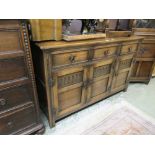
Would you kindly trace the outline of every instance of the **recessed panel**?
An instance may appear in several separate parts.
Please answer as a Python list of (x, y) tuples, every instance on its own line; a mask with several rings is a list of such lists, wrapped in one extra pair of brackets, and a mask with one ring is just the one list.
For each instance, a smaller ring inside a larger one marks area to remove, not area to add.
[(126, 84), (126, 81), (128, 76), (128, 72), (121, 72), (123, 73), (118, 73), (118, 77), (117, 75), (115, 85), (114, 87), (118, 87)]
[(59, 111), (62, 111), (69, 108), (73, 107), (73, 106), (81, 103), (82, 92), (82, 88), (81, 87), (77, 87), (79, 88), (71, 89), (62, 93), (59, 93), (58, 98), (59, 107)]
[(0, 31), (0, 52), (7, 51), (14, 51), (21, 50), (19, 38), (19, 32), (17, 31)]
[(24, 58), (23, 58), (19, 57), (21, 58), (7, 59), (0, 60), (0, 82), (6, 82), (4, 81), (14, 80), (19, 78), (26, 77), (27, 75), (26, 69), (25, 66), (26, 66), (24, 60)]
[(139, 71), (139, 72), (138, 76), (141, 77), (149, 77), (152, 69), (153, 62), (151, 61), (145, 62), (147, 61), (143, 62), (142, 61), (141, 67)]
[(94, 97), (101, 94), (106, 92), (109, 78), (104, 78), (104, 79), (96, 81), (93, 82), (92, 87), (92, 95), (90, 96)]

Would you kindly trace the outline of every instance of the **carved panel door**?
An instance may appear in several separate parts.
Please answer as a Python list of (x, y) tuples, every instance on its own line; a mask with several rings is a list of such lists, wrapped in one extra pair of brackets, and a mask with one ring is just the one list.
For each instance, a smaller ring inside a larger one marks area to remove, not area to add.
[(117, 64), (116, 64), (113, 78), (112, 83), (111, 92), (114, 93), (120, 91), (118, 90), (122, 90), (126, 88), (128, 84), (131, 71), (133, 63), (133, 55), (135, 54), (129, 54), (127, 55), (126, 55), (118, 57), (118, 59)]
[(75, 111), (82, 106), (85, 102), (86, 89), (85, 88), (85, 82), (87, 79), (87, 69), (82, 66), (78, 67), (76, 67), (64, 69), (55, 73), (53, 73), (53, 77), (51, 78), (54, 80), (54, 84), (52, 90), (53, 107), (54, 111), (53, 112), (55, 117), (57, 117), (54, 119), (58, 119)]
[(115, 60), (115, 57), (109, 59), (107, 59), (100, 61), (99, 61), (91, 66), (89, 72), (88, 88), (87, 93), (87, 102), (89, 103), (93, 103), (102, 99), (108, 95), (110, 90), (111, 83), (113, 72)]

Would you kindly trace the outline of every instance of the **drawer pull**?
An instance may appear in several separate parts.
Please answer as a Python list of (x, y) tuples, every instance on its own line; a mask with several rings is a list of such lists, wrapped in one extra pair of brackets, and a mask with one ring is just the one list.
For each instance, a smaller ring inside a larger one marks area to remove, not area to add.
[(69, 59), (71, 63), (75, 62), (76, 55), (75, 57), (75, 55), (71, 55), (69, 58)]
[(104, 55), (107, 56), (109, 54), (109, 50), (105, 50), (107, 51), (104, 51)]
[(132, 50), (132, 48), (130, 46), (128, 49), (128, 52), (131, 52)]
[(0, 99), (0, 106), (4, 106), (6, 104), (6, 100), (4, 99)]
[(7, 123), (7, 126), (10, 128), (14, 127), (13, 126), (13, 121), (12, 123), (11, 121)]

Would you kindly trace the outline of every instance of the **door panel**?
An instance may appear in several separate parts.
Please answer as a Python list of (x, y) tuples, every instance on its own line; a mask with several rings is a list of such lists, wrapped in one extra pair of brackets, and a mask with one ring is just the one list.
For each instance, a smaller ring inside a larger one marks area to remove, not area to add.
[(134, 79), (139, 80), (149, 80), (151, 75), (152, 75), (152, 70), (154, 65), (154, 61), (150, 60), (151, 61), (147, 60), (142, 60), (144, 61), (136, 61), (136, 62), (133, 68), (132, 73), (131, 80), (136, 80)]
[(84, 104), (85, 104), (85, 95), (86, 91), (84, 85), (85, 82), (87, 77), (87, 69), (83, 67), (73, 67), (75, 68), (71, 68), (65, 69), (56, 73), (55, 72), (53, 78), (55, 82), (55, 83), (53, 87), (53, 99), (54, 106), (56, 110), (56, 117), (59, 118), (72, 112)]
[(115, 58), (113, 58), (109, 59), (103, 60), (91, 66), (89, 76), (89, 82), (87, 98), (87, 102), (95, 102), (100, 100), (107, 96), (109, 92), (109, 87), (110, 89), (111, 82), (113, 71), (114, 66)]
[(114, 74), (112, 82), (112, 92), (116, 92), (120, 90), (125, 89), (128, 83), (131, 70), (133, 63), (132, 64), (133, 60), (133, 54), (128, 54), (130, 55), (121, 56), (119, 57), (117, 62), (118, 62), (115, 68)]
[(141, 64), (140, 71), (139, 69), (138, 77), (148, 77), (149, 78), (152, 68), (153, 64), (153, 61), (143, 61)]

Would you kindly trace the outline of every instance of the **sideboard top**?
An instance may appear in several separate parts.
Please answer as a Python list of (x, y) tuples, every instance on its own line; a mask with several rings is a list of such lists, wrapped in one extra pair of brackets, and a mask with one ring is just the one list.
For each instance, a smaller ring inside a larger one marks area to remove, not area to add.
[(145, 37), (134, 36), (130, 36), (132, 37), (125, 37), (113, 38), (97, 39), (90, 40), (74, 41), (68, 41), (70, 42), (64, 41), (51, 41), (39, 42), (35, 44), (40, 47), (40, 49), (44, 50), (47, 49), (68, 47), (80, 46), (89, 45), (102, 44), (113, 43), (122, 42), (131, 41), (140, 40), (144, 38)]

